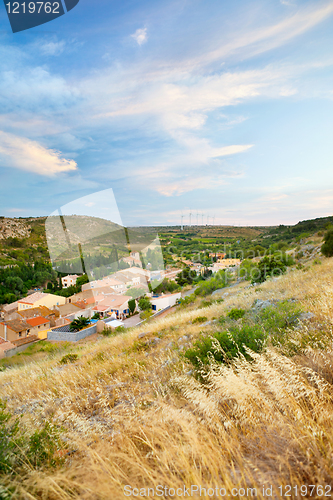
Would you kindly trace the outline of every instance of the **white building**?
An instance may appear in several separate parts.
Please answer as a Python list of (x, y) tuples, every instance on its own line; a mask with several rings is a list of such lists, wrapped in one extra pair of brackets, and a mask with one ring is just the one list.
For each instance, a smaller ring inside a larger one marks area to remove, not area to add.
[(152, 311), (157, 312), (168, 307), (171, 307), (175, 305), (177, 301), (181, 298), (181, 293), (179, 292), (180, 293), (168, 294), (164, 294), (160, 296), (156, 297), (152, 296), (150, 300), (152, 305)]
[(61, 278), (63, 288), (67, 288), (71, 286), (75, 286), (76, 284), (76, 282), (79, 277), (79, 275), (75, 275), (77, 274), (73, 275), (69, 275), (65, 277)]

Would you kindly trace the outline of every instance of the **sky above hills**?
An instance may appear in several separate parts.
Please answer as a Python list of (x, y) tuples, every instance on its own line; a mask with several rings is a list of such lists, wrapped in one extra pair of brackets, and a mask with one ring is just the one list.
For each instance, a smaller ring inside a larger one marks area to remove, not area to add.
[(0, 4), (0, 215), (11, 217), (47, 215), (77, 199), (91, 195), (95, 201), (87, 205), (87, 215), (99, 216), (99, 191), (112, 188), (124, 225), (180, 224), (182, 213), (186, 224), (192, 212), (192, 222), (209, 222), (244, 225), (292, 224), (304, 219), (332, 215), (333, 208), (333, 1), (309, 0), (209, 0), (146, 1), (132, 0), (81, 0), (73, 10), (48, 24), (16, 34), (11, 32), (4, 5)]

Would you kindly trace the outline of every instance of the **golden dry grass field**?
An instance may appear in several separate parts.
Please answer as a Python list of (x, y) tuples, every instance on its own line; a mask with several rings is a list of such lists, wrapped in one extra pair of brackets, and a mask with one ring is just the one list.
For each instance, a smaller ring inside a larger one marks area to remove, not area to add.
[[(288, 493), (288, 485), (293, 486), (289, 498), (321, 498), (330, 491), (333, 473), (333, 359), (332, 342), (333, 312), (333, 259), (323, 259), (321, 265), (310, 265), (304, 270), (294, 270), (275, 281), (266, 282), (258, 287), (233, 287), (221, 302), (199, 309), (201, 298), (192, 306), (120, 335), (73, 347), (71, 352), (79, 355), (77, 361), (64, 365), (59, 363), (63, 353), (56, 353), (46, 359), (37, 360), (0, 372), (0, 397), (7, 399), (7, 410), (16, 415), (22, 415), (20, 425), (32, 432), (43, 426), (46, 420), (62, 428), (62, 447), (55, 453), (64, 460), (56, 467), (35, 467), (27, 460), (18, 474), (9, 473), (0, 477), (12, 498), (37, 499), (123, 499), (130, 490), (148, 495), (148, 488), (164, 487), (162, 498), (170, 498), (175, 488), (174, 498), (182, 498), (185, 487), (202, 486), (201, 498), (221, 498), (221, 492), (230, 498), (268, 498), (263, 492), (263, 486), (272, 488), (272, 498), (282, 498), (281, 492)], [(182, 354), (202, 332), (208, 335), (217, 328), (216, 323), (191, 323), (195, 318), (204, 315), (208, 321), (220, 317), (232, 308), (250, 309), (256, 299), (275, 301), (294, 299), (300, 303), (304, 311), (314, 313), (313, 319), (287, 331), (288, 345), (295, 345), (294, 355), (290, 354), (282, 347), (268, 345), (260, 354), (252, 353), (250, 361), (239, 357), (232, 363), (221, 365), (212, 363), (204, 383), (198, 382)], [(324, 489), (311, 490), (309, 485), (322, 485)]]

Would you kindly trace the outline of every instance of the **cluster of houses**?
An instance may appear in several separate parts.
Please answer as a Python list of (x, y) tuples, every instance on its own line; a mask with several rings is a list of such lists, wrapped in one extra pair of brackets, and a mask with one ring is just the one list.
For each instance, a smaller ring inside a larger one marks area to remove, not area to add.
[[(136, 266), (115, 273), (100, 280), (92, 281), (82, 286), (82, 291), (67, 298), (49, 293), (36, 292), (11, 304), (4, 306), (0, 314), (0, 358), (13, 354), (26, 348), (27, 344), (52, 337), (51, 333), (63, 330), (69, 332), (69, 324), (75, 319), (81, 316), (91, 318), (98, 314), (101, 319), (123, 320), (130, 314), (129, 301), (133, 298), (126, 293), (132, 288), (139, 289), (140, 296), (146, 294), (151, 297), (152, 307), (155, 312), (174, 305), (179, 298), (181, 294), (169, 294), (158, 296), (150, 293), (148, 283), (153, 283), (155, 279), (160, 280), (164, 278), (164, 273), (150, 271)], [(79, 275), (70, 275), (62, 278), (63, 287), (67, 288), (76, 284)]]
[[(174, 280), (181, 269), (171, 269), (164, 271), (154, 271), (142, 268), (139, 254), (133, 253), (122, 259), (132, 267), (117, 272), (98, 280), (82, 285), (81, 292), (67, 298), (49, 293), (36, 292), (11, 304), (4, 306), (0, 313), (0, 358), (11, 355), (26, 348), (28, 344), (40, 340), (51, 338), (58, 333), (69, 333), (69, 326), (71, 322), (81, 316), (92, 318), (98, 316), (103, 320), (124, 320), (130, 313), (129, 302), (132, 298), (129, 291), (134, 288), (139, 292), (134, 295), (141, 296), (145, 294), (150, 297), (153, 311), (157, 313), (173, 306), (181, 297), (180, 293), (157, 295), (149, 292), (149, 283), (153, 287), (164, 279)], [(240, 259), (226, 259), (225, 254), (219, 253), (209, 255), (215, 257), (214, 262), (208, 269), (215, 273), (222, 269), (240, 265)], [(65, 289), (75, 285), (80, 275), (69, 275), (62, 278), (62, 285)], [(199, 275), (205, 269), (202, 264), (189, 261), (184, 261), (187, 265)]]
[(236, 267), (241, 264), (241, 260), (236, 258), (225, 258), (226, 254), (220, 253), (210, 253), (208, 257), (216, 258), (216, 261), (211, 264), (211, 265), (207, 267), (202, 264), (197, 262), (193, 262), (189, 260), (182, 260), (191, 270), (196, 272), (197, 275), (202, 274), (206, 270), (208, 270), (215, 274), (219, 271), (232, 267)]

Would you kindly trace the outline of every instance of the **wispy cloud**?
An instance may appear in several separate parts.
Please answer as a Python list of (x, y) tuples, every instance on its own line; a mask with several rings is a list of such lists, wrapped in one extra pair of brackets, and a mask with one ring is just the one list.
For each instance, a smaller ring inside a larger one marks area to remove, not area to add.
[(4, 167), (11, 167), (45, 176), (53, 176), (59, 173), (77, 170), (77, 163), (73, 160), (62, 158), (60, 152), (46, 148), (37, 142), (0, 131), (0, 165)]
[(131, 36), (137, 43), (140, 46), (147, 42), (148, 38), (147, 32), (147, 28), (143, 28), (141, 29), (137, 29), (134, 34), (131, 35)]
[(56, 56), (60, 55), (64, 50), (65, 48), (65, 42), (63, 41), (50, 41), (43, 43), (40, 47), (41, 52), (45, 55)]

